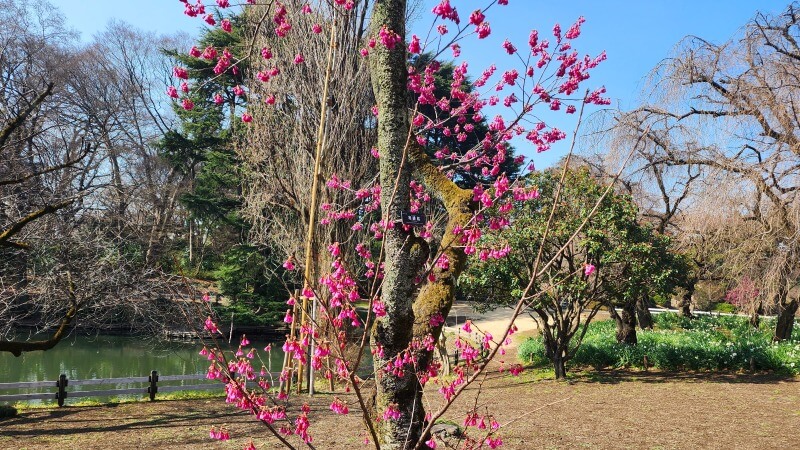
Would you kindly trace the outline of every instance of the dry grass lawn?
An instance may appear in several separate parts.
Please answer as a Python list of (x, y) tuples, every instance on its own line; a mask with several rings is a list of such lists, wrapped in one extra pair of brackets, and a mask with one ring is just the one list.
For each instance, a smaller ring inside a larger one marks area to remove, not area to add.
[[(480, 390), (479, 404), (488, 406), (501, 423), (513, 421), (502, 433), (506, 449), (565, 449), (586, 448), (609, 449), (782, 449), (797, 448), (800, 425), (800, 379), (779, 378), (769, 375), (674, 374), (653, 372), (606, 372), (576, 376), (568, 383), (542, 379), (533, 372), (514, 378), (495, 373), (491, 374)], [(17, 418), (0, 420), (0, 448), (7, 449), (242, 449), (251, 436), (259, 449), (281, 447), (258, 423), (219, 399), (204, 400), (143, 402), (105, 406), (23, 410)], [(340, 449), (363, 448), (360, 420), (352, 411), (348, 417), (334, 416), (328, 411), (330, 397), (319, 396), (312, 403), (312, 431), (317, 449)], [(208, 439), (208, 428), (225, 423), (233, 436), (227, 443)], [(446, 418), (460, 423), (467, 408), (466, 398), (474, 398), (477, 389), (450, 411)]]

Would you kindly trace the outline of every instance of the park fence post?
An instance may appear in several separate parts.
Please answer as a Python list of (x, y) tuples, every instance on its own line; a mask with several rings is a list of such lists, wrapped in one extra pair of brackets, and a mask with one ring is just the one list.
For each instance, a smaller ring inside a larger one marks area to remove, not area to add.
[(56, 384), (58, 391), (56, 395), (57, 403), (59, 407), (62, 407), (67, 396), (66, 387), (68, 383), (68, 380), (65, 374), (61, 374)]
[(158, 372), (156, 370), (152, 370), (150, 375), (148, 379), (150, 385), (147, 389), (149, 396), (150, 401), (154, 401), (157, 391)]

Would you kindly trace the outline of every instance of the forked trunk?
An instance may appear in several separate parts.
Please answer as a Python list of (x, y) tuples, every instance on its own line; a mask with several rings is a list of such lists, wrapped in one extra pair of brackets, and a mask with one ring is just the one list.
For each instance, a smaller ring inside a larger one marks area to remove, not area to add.
[(796, 312), (797, 314), (799, 304), (798, 299), (792, 299), (782, 305), (778, 314), (778, 318), (775, 332), (774, 341), (781, 341), (790, 339), (793, 331)]
[(636, 323), (636, 311), (635, 302), (630, 301), (626, 301), (623, 305), (615, 319), (617, 324), (616, 338), (619, 343), (633, 344), (637, 344)]

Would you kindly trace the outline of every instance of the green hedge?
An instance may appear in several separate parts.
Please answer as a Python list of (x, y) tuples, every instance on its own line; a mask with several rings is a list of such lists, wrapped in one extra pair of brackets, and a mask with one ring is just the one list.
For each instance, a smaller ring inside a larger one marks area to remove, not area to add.
[[(649, 366), (666, 370), (750, 370), (752, 360), (756, 370), (767, 370), (795, 375), (800, 373), (800, 326), (796, 325), (791, 341), (772, 343), (774, 321), (764, 320), (759, 330), (752, 329), (746, 318), (729, 316), (721, 317), (703, 316), (693, 320), (673, 314), (654, 315), (655, 331), (637, 331), (639, 344), (633, 346), (617, 343), (615, 337), (615, 325), (612, 320), (591, 323), (582, 344), (571, 363), (572, 365), (602, 367), (630, 367), (643, 368), (643, 361), (646, 354)], [(545, 366), (550, 364), (544, 354), (544, 348), (540, 338), (529, 338), (517, 350), (521, 359), (535, 366)]]

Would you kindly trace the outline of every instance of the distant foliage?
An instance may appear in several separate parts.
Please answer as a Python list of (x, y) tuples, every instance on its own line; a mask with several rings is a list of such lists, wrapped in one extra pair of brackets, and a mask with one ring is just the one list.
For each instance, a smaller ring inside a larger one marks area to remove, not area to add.
[(232, 318), (237, 325), (253, 326), (272, 326), (281, 322), (285, 308), (285, 300), (281, 294), (286, 290), (279, 277), (270, 268), (279, 264), (275, 259), (265, 255), (253, 246), (239, 245), (230, 249), (225, 253), (213, 274), (223, 295), (229, 299), (230, 305), (214, 304), (214, 310), (223, 322)]
[[(774, 322), (765, 321), (757, 331), (749, 324), (747, 318), (730, 316), (716, 317), (702, 316), (693, 320), (674, 314), (661, 314), (654, 317), (655, 331), (641, 331), (637, 345), (618, 344), (615, 338), (615, 326), (613, 321), (594, 322), (590, 325), (581, 347), (571, 362), (578, 366), (643, 368), (645, 354), (650, 367), (665, 370), (751, 370), (751, 360), (755, 369), (795, 375), (800, 374), (800, 330), (796, 327), (791, 340), (776, 343), (772, 342)], [(535, 366), (545, 366), (550, 363), (545, 356), (543, 343), (537, 338), (530, 338), (519, 347), (519, 357)]]
[(712, 310), (716, 312), (727, 313), (733, 313), (736, 311), (736, 307), (733, 305), (729, 303), (724, 302), (720, 302), (715, 304)]

